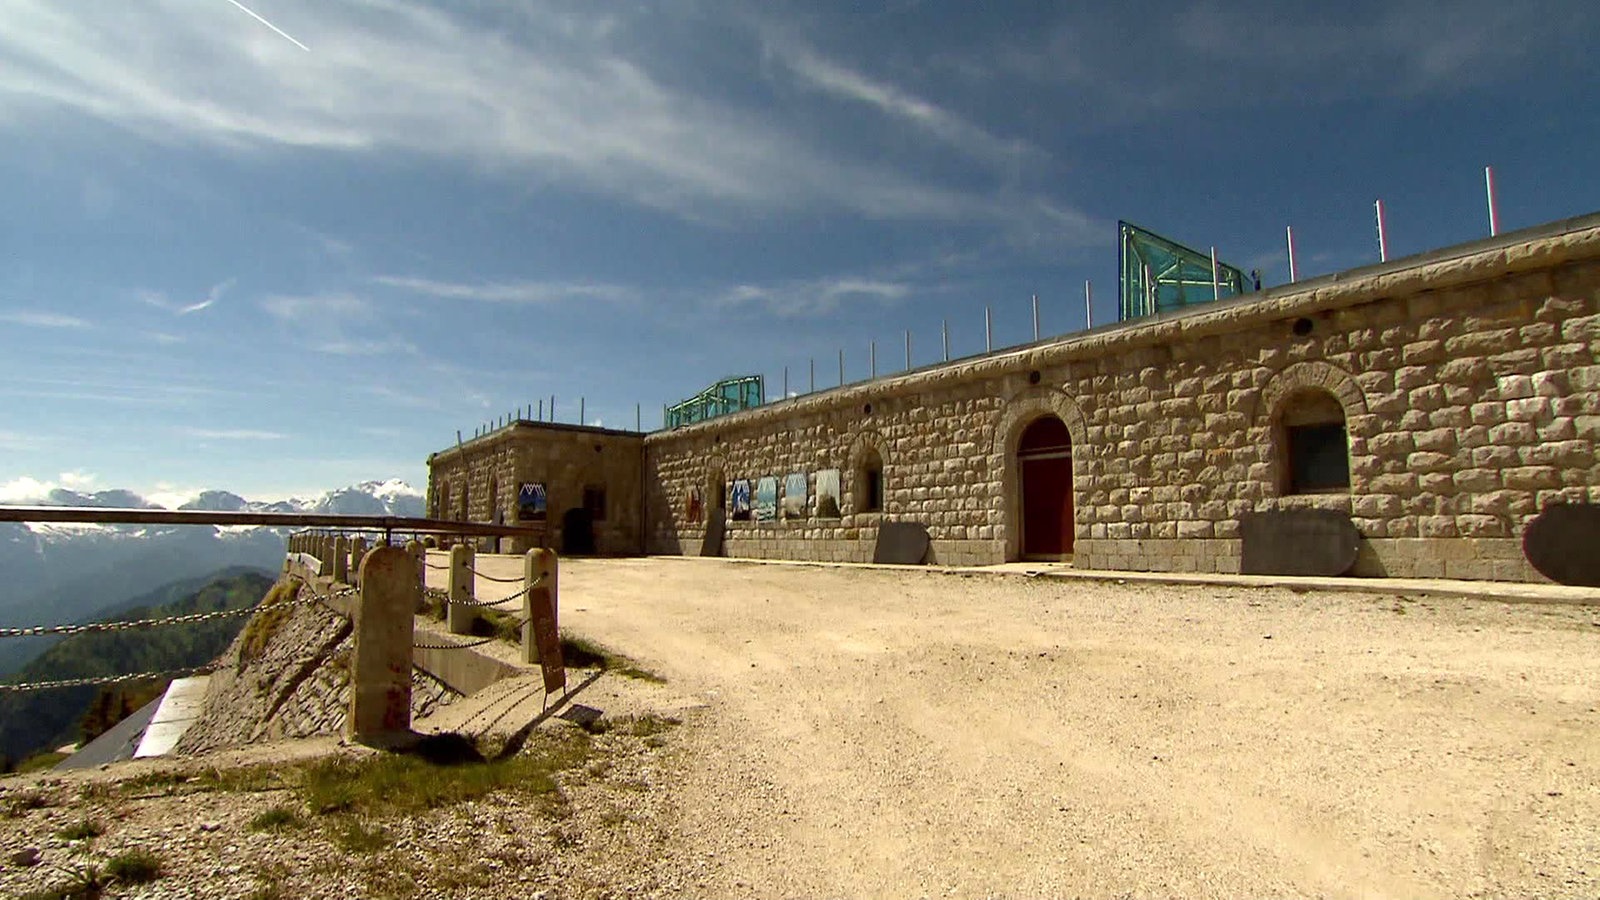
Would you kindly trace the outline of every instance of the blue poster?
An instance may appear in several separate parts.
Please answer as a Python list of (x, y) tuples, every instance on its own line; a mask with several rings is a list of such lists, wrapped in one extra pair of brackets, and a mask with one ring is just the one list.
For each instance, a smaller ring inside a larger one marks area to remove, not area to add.
[(748, 480), (741, 479), (733, 482), (731, 498), (732, 519), (736, 521), (748, 521), (751, 517), (751, 486)]
[(547, 511), (547, 497), (545, 484), (540, 482), (525, 482), (520, 485), (518, 497), (518, 518), (523, 521), (541, 521), (546, 519)]

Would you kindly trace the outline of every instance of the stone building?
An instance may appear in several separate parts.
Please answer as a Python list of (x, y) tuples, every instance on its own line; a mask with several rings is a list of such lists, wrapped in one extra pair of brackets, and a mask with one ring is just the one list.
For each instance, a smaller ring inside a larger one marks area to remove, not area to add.
[(430, 501), (441, 514), (484, 520), (508, 514), (518, 481), (546, 483), (552, 511), (582, 508), (585, 491), (599, 487), (610, 505), (596, 539), (600, 553), (698, 553), (713, 508), (727, 508), (725, 551), (729, 556), (869, 561), (881, 521), (916, 521), (928, 527), (932, 562), (960, 565), (1067, 556), (1084, 569), (1238, 572), (1242, 515), (1279, 509), (1320, 508), (1347, 515), (1361, 537), (1354, 574), (1539, 580), (1522, 555), (1519, 535), (1529, 519), (1552, 502), (1600, 502), (1595, 446), (1600, 437), (1600, 214), (1196, 307), (794, 398), (649, 436), (523, 421), (430, 458)]

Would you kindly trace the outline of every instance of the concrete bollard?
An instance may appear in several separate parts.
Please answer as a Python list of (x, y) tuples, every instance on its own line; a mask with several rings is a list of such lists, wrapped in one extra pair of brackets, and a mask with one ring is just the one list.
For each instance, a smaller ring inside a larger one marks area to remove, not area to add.
[(356, 575), (356, 583), (359, 584), (360, 567), (368, 550), (366, 540), (363, 536), (358, 536), (351, 540), (350, 559), (350, 571)]
[(366, 555), (359, 575), (362, 586), (353, 618), (354, 650), (351, 671), (350, 704), (345, 726), (345, 737), (366, 744), (404, 734), (410, 731), (412, 680), (413, 630), (412, 615), (422, 593), (415, 577), (414, 560), (405, 550), (383, 547)]
[(459, 544), (451, 548), (449, 556), (450, 560), (447, 613), (447, 630), (453, 634), (469, 634), (477, 615), (476, 609), (463, 604), (474, 600), (475, 577), (472, 571), (475, 559), (473, 548), (466, 544)]
[(333, 555), (331, 573), (334, 583), (345, 584), (350, 583), (349, 566), (349, 539), (343, 536), (336, 536), (333, 542)]
[(335, 539), (330, 535), (321, 537), (317, 557), (322, 562), (321, 575), (332, 575), (332, 565), (335, 549)]
[(414, 564), (414, 576), (419, 587), (418, 602), (415, 612), (419, 613), (423, 611), (422, 601), (426, 583), (427, 568), (426, 561), (426, 550), (419, 540), (413, 539), (405, 543), (404, 550), (412, 557)]
[(522, 659), (525, 664), (533, 664), (540, 661), (534, 626), (536, 617), (547, 603), (552, 630), (557, 629), (558, 613), (558, 558), (553, 551), (536, 548), (525, 553), (523, 610), (524, 624), (522, 628)]

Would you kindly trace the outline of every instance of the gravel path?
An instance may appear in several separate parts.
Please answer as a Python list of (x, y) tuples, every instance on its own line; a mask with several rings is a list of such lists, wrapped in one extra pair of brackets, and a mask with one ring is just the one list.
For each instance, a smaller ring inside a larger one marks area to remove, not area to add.
[(751, 897), (1166, 897), (1587, 897), (1600, 891), (1600, 609), (1273, 590), (1094, 584), (993, 576), (663, 559), (562, 563), (562, 624), (638, 659), (711, 704), (682, 735), (687, 747), (671, 798), (679, 813), (668, 865), (702, 896)]

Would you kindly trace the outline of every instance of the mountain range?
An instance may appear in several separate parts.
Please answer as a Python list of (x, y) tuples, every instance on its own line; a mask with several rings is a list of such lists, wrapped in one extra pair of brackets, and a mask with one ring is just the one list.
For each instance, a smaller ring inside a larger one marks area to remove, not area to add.
[[(0, 627), (74, 622), (113, 610), (139, 595), (179, 580), (201, 577), (235, 565), (276, 572), (281, 566), (288, 529), (246, 526), (96, 525), (36, 523), (0, 523)], [(400, 480), (368, 481), (327, 492), (315, 498), (255, 502), (228, 491), (204, 490), (178, 508), (217, 511), (312, 512), (325, 514), (422, 516), (423, 494)], [(154, 509), (164, 508), (129, 490), (110, 490), (88, 493), (56, 488), (43, 497), (19, 501), (19, 505)], [(0, 640), (0, 674), (14, 671), (49, 645), (46, 639), (11, 638)]]

